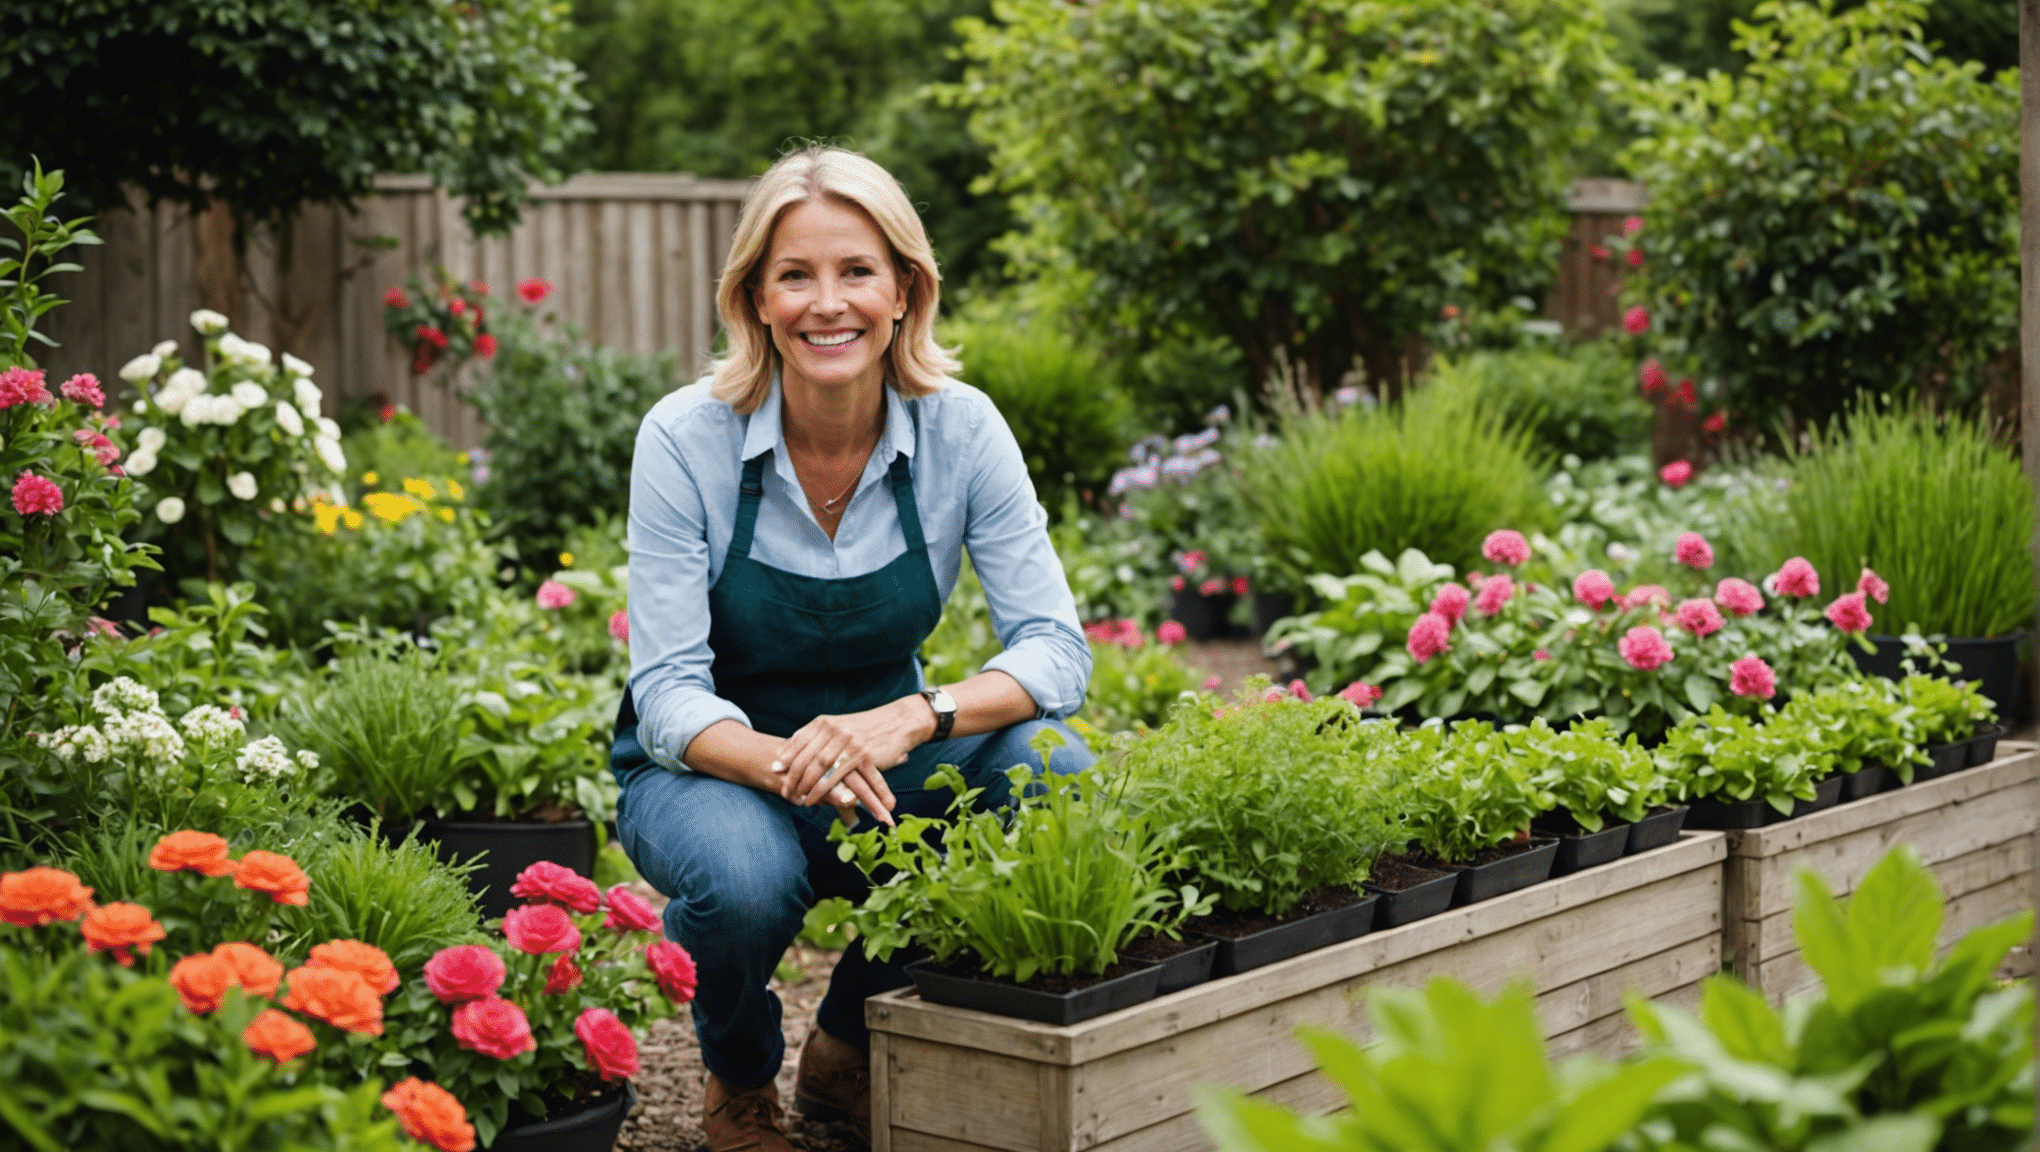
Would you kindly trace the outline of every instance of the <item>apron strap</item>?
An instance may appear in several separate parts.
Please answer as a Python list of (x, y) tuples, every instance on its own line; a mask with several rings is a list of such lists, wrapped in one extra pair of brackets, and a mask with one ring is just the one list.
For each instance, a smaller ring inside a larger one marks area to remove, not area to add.
[(762, 495), (763, 465), (768, 454), (760, 454), (745, 463), (741, 482), (739, 503), (730, 546), (727, 555), (748, 558), (751, 547)]
[(894, 493), (898, 517), (908, 550), (925, 552), (925, 541), (915, 499), (908, 456), (903, 452), (896, 456), (889, 469), (889, 481)]

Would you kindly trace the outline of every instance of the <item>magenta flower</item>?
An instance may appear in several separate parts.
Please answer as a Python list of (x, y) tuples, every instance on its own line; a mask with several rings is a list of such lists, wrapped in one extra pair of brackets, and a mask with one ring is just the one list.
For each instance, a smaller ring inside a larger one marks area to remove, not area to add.
[(1863, 567), (1856, 590), (1881, 604), (1887, 603), (1890, 591), (1889, 584), (1868, 567)]
[(1776, 686), (1775, 673), (1761, 658), (1749, 653), (1731, 664), (1731, 691), (1737, 696), (1762, 700), (1771, 699), (1775, 693)]
[(1745, 617), (1760, 611), (1764, 606), (1764, 598), (1759, 589), (1744, 580), (1731, 577), (1718, 582), (1714, 595), (1715, 602), (1735, 616)]
[(1661, 632), (1656, 627), (1640, 626), (1630, 629), (1618, 643), (1618, 650), (1623, 658), (1633, 667), (1643, 671), (1653, 671), (1672, 661), (1675, 653)]
[(1207, 597), (1219, 595), (1226, 591), (1226, 583), (1222, 578), (1212, 577), (1202, 583), (1199, 587), (1200, 594)]
[(1245, 576), (1235, 576), (1230, 583), (1230, 588), (1235, 596), (1244, 598), (1250, 594), (1251, 586), (1249, 578)]
[(53, 406), (54, 402), (45, 385), (43, 371), (17, 367), (0, 372), (0, 409), (26, 404)]
[(1405, 647), (1417, 664), (1423, 664), (1433, 657), (1449, 649), (1450, 621), (1438, 613), (1426, 612), (1412, 625)]
[(1645, 255), (1641, 248), (1631, 248), (1626, 254), (1625, 258), (1631, 268), (1640, 268), (1645, 260)]
[(1616, 595), (1614, 583), (1605, 571), (1598, 569), (1589, 569), (1576, 577), (1573, 583), (1573, 593), (1578, 601), (1593, 610), (1598, 610)]
[(1669, 386), (1668, 375), (1658, 360), (1653, 357), (1645, 360), (1639, 369), (1639, 381), (1643, 394), (1647, 397), (1653, 397), (1667, 390)]
[(1690, 480), (1693, 473), (1693, 466), (1686, 460), (1675, 460), (1661, 468), (1659, 474), (1662, 482), (1675, 489), (1683, 488)]
[(1713, 603), (1705, 599), (1694, 598), (1683, 601), (1678, 605), (1676, 616), (1679, 626), (1697, 637), (1703, 637), (1721, 629), (1725, 622), (1720, 612)]
[(1456, 583), (1448, 583), (1442, 587), (1434, 597), (1429, 607), (1430, 611), (1446, 618), (1448, 622), (1455, 623), (1461, 619), (1472, 596), (1467, 589)]
[(443, 1002), (453, 1004), (494, 996), (505, 980), (507, 967), (491, 948), (479, 945), (458, 945), (444, 948), (424, 964), (423, 976), (428, 989)]
[(1515, 567), (1527, 561), (1532, 554), (1530, 545), (1521, 533), (1513, 530), (1497, 530), (1487, 535), (1482, 546), (1482, 554), (1489, 561)]
[(526, 304), (536, 304), (545, 298), (553, 289), (553, 285), (542, 278), (534, 277), (520, 282), (515, 289)]
[(1675, 547), (1675, 558), (1677, 562), (1697, 570), (1704, 570), (1713, 567), (1715, 558), (1710, 545), (1699, 533), (1689, 531), (1683, 533), (1678, 537)]
[(1874, 621), (1865, 604), (1865, 594), (1859, 591), (1845, 594), (1834, 600), (1825, 610), (1824, 614), (1828, 620), (1844, 633), (1859, 633), (1867, 630)]
[(96, 376), (89, 373), (81, 373), (73, 376), (59, 388), (63, 397), (75, 403), (84, 404), (96, 409), (104, 407), (105, 398)]
[(1165, 645), (1173, 645), (1185, 642), (1187, 638), (1187, 631), (1181, 623), (1173, 620), (1166, 620), (1159, 625), (1156, 632), (1157, 641)]
[(536, 594), (536, 601), (539, 607), (548, 610), (556, 610), (564, 608), (574, 603), (578, 597), (576, 592), (570, 588), (555, 581), (547, 580), (541, 584)]
[(1811, 564), (1802, 557), (1793, 557), (1785, 562), (1771, 580), (1771, 586), (1777, 594), (1804, 598), (1818, 595), (1820, 590), (1818, 574)]
[(1641, 231), (1644, 225), (1642, 218), (1636, 215), (1630, 215), (1623, 221), (1623, 233), (1625, 237), (1632, 236)]
[(1533, 660), (1541, 662), (1551, 660), (1551, 654), (1548, 650), (1539, 648), (1533, 652)]
[(582, 943), (581, 933), (565, 910), (553, 904), (529, 904), (510, 910), (504, 917), (501, 928), (512, 946), (528, 954), (569, 953), (576, 951)]
[(515, 1003), (497, 996), (463, 1002), (453, 1010), (449, 1029), (460, 1047), (500, 1060), (506, 1060), (536, 1048), (527, 1016)]
[(1337, 692), (1338, 698), (1346, 700), (1357, 708), (1364, 709), (1371, 706), (1383, 696), (1382, 690), (1375, 686), (1356, 681)]
[(11, 493), (13, 506), (18, 514), (23, 516), (38, 515), (55, 515), (64, 509), (64, 500), (61, 488), (53, 480), (25, 471), (17, 478)]
[(1185, 589), (1186, 583), (1185, 578), (1177, 574), (1169, 579), (1169, 586), (1172, 591), (1181, 591)]
[(1207, 677), (1200, 687), (1203, 692), (1211, 693), (1219, 691), (1223, 682), (1220, 676), (1214, 674)]
[(1494, 616), (1513, 598), (1515, 587), (1512, 578), (1505, 574), (1499, 574), (1486, 579), (1481, 586), (1475, 600), (1475, 606), (1483, 615)]
[(1665, 608), (1671, 608), (1673, 600), (1668, 590), (1659, 585), (1638, 585), (1619, 601), (1620, 608), (1628, 610), (1655, 603)]
[(1186, 575), (1194, 574), (1197, 569), (1204, 565), (1208, 557), (1207, 551), (1202, 550), (1192, 550), (1181, 555), (1177, 561), (1178, 568)]
[(1302, 702), (1311, 702), (1314, 698), (1303, 680), (1294, 678), (1288, 686), (1289, 695)]
[(533, 904), (555, 904), (581, 914), (590, 914), (598, 910), (602, 903), (601, 891), (591, 880), (556, 862), (542, 860), (533, 863), (518, 875), (510, 890), (512, 895)]
[(627, 608), (617, 610), (609, 619), (607, 626), (608, 634), (614, 639), (627, 645), (629, 641), (629, 617)]
[(618, 884), (609, 889), (606, 894), (608, 909), (605, 926), (620, 933), (632, 931), (659, 931), (661, 926), (659, 914), (648, 902), (634, 893), (624, 884)]
[(1650, 330), (1651, 318), (1646, 308), (1638, 304), (1626, 310), (1622, 318), (1623, 328), (1631, 335), (1642, 336)]

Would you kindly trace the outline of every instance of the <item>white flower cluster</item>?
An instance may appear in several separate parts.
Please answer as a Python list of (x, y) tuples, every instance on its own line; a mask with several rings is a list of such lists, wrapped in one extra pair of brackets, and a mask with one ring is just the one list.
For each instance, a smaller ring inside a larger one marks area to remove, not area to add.
[(165, 771), (182, 761), (188, 747), (205, 755), (236, 752), (236, 766), (245, 780), (273, 779), (318, 768), (318, 756), (306, 750), (292, 754), (277, 737), (269, 736), (248, 743), (245, 725), (235, 710), (205, 704), (188, 711), (174, 727), (161, 710), (157, 693), (133, 680), (122, 676), (94, 691), (91, 705), (100, 723), (64, 727), (55, 732), (31, 734), (31, 739), (64, 761), (98, 763), (125, 753)]
[(251, 367), (267, 367), (272, 361), (272, 351), (264, 345), (243, 339), (231, 332), (226, 332), (219, 337), (217, 345), (220, 355), (228, 361)]
[(160, 711), (159, 697), (156, 692), (128, 677), (119, 677), (93, 691), (92, 703), (94, 711), (104, 714), (127, 710)]
[[(298, 766), (309, 753), (302, 753), (296, 762), (280, 740), (274, 736), (265, 736), (246, 745), (238, 754), (237, 765), (244, 779), (253, 782), (258, 776), (274, 780), (295, 772)], [(312, 755), (312, 763), (304, 765), (308, 769), (316, 765), (316, 757)]]
[(275, 407), (275, 419), (280, 429), (287, 435), (294, 438), (304, 434), (305, 426), (299, 410), (286, 400), (278, 400)]
[(100, 763), (106, 759), (110, 751), (107, 738), (93, 725), (66, 726), (53, 733), (31, 733), (34, 741), (66, 762)]
[(106, 712), (102, 718), (102, 729), (112, 751), (138, 754), (142, 759), (167, 767), (181, 761), (185, 752), (184, 742), (167, 718), (159, 711)]
[(207, 752), (219, 751), (240, 745), (245, 739), (245, 725), (230, 712), (212, 705), (203, 705), (186, 713), (178, 723), (188, 741)]
[(136, 477), (146, 476), (158, 466), (158, 454), (167, 441), (167, 434), (159, 427), (146, 427), (139, 432), (136, 449), (125, 460), (125, 468), (128, 475)]

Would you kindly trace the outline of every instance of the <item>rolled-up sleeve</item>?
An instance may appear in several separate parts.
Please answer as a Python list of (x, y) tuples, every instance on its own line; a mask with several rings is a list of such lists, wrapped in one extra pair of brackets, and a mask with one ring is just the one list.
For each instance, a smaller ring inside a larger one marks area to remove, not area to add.
[(628, 529), (630, 555), (628, 599), (632, 698), (639, 717), (638, 739), (653, 761), (673, 771), (688, 771), (681, 758), (694, 738), (713, 723), (729, 718), (749, 726), (748, 716), (733, 703), (716, 695), (711, 674), (713, 654), (709, 644), (710, 556), (705, 505), (697, 482), (689, 473), (673, 439), (674, 430), (659, 423), (657, 410), (641, 425), (634, 454)]
[(1083, 707), (1091, 669), (1091, 653), (1078, 622), (1073, 596), (1047, 531), (1046, 516), (1036, 497), (1019, 446), (1002, 417), (990, 409), (978, 427), (974, 456), (978, 463), (971, 480), (964, 542), (984, 589), (995, 630), (1005, 649), (983, 667), (1010, 674), (1033, 698), (1043, 718), (1065, 718)]

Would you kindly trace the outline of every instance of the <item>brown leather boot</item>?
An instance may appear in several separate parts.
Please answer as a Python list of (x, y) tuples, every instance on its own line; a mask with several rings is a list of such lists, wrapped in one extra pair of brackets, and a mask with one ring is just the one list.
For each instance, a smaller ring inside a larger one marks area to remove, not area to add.
[(852, 1123), (860, 1134), (869, 1139), (871, 1114), (869, 1057), (851, 1045), (824, 1032), (818, 1026), (810, 1032), (800, 1055), (795, 1086), (795, 1103), (801, 1114), (811, 1119)]
[(795, 1152), (779, 1126), (783, 1113), (775, 1082), (744, 1090), (734, 1089), (711, 1073), (705, 1090), (703, 1127), (710, 1152)]

